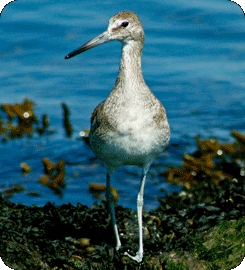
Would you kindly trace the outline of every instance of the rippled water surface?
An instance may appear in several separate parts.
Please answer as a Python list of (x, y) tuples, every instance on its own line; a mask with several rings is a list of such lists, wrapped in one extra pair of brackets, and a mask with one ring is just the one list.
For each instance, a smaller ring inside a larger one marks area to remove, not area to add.
[[(105, 99), (114, 85), (119, 67), (121, 46), (119, 42), (108, 43), (68, 60), (64, 60), (64, 56), (103, 31), (107, 28), (109, 18), (119, 11), (128, 10), (136, 12), (142, 21), (146, 35), (142, 61), (144, 76), (147, 84), (166, 108), (172, 133), (170, 146), (154, 163), (148, 176), (145, 191), (145, 210), (153, 209), (159, 204), (153, 199), (162, 195), (159, 189), (164, 188), (168, 193), (180, 189), (168, 184), (158, 177), (158, 173), (173, 165), (180, 165), (183, 152), (192, 152), (195, 148), (194, 137), (199, 133), (202, 137), (215, 136), (222, 140), (228, 140), (231, 128), (245, 133), (245, 83), (244, 79), (245, 73), (244, 33), (245, 21), (242, 11), (235, 3), (224, 0), (122, 1), (52, 1), (21, 0), (10, 3), (3, 11), (0, 18), (0, 103), (22, 102), (25, 96), (36, 102), (35, 112), (39, 117), (44, 113), (49, 114), (51, 127), (57, 131), (54, 135), (40, 138), (36, 136), (0, 144), (0, 183), (3, 190), (13, 184), (22, 184), (27, 190), (14, 195), (11, 200), (29, 205), (33, 204), (44, 205), (48, 200), (60, 204), (68, 202), (74, 204), (79, 202), (90, 206), (95, 200), (88, 192), (87, 182), (105, 183), (105, 169), (86, 145), (81, 141), (76, 140), (80, 131), (89, 127), (91, 113), (97, 104)], [(119, 204), (135, 209), (141, 169), (136, 167), (126, 167), (118, 170), (113, 177), (112, 185), (117, 188), (120, 197)], [(57, 196), (50, 190), (38, 183), (38, 178), (44, 174), (41, 161), (44, 156), (55, 162), (62, 159), (70, 163), (80, 163), (66, 166), (66, 188), (62, 197)], [(71, 122), (75, 130), (72, 139), (65, 138), (62, 122), (61, 102), (66, 103), (71, 112)], [(27, 162), (33, 170), (27, 175), (21, 175), (20, 162)], [(41, 197), (29, 197), (28, 191), (40, 192)], [(4, 117), (3, 111), (0, 116)]]

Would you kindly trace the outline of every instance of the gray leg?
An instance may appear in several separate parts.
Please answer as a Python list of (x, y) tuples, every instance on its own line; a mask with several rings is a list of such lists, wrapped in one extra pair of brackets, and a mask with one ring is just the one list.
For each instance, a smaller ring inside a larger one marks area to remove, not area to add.
[(107, 182), (106, 193), (106, 197), (109, 208), (111, 218), (114, 231), (114, 233), (116, 240), (116, 250), (118, 250), (121, 246), (121, 244), (118, 232), (116, 221), (115, 215), (114, 202), (114, 197), (111, 191), (110, 186), (110, 175), (108, 172), (107, 177)]
[(146, 175), (147, 171), (143, 170), (143, 175), (142, 175), (140, 188), (137, 199), (137, 212), (138, 218), (139, 236), (139, 248), (136, 254), (136, 256), (132, 256), (126, 252), (125, 251), (125, 255), (129, 256), (129, 257), (138, 262), (141, 262), (143, 258), (143, 237), (142, 218), (143, 202), (144, 184), (145, 186)]

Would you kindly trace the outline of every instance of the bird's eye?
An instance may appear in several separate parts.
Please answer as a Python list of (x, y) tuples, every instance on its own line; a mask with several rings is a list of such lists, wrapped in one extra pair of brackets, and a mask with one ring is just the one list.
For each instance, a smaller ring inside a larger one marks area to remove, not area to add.
[(129, 22), (125, 21), (123, 22), (122, 22), (121, 26), (126, 27), (128, 26)]

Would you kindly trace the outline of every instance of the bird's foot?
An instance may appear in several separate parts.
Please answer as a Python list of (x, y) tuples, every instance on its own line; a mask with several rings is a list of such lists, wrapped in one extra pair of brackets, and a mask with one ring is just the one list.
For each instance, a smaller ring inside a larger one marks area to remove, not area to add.
[(138, 262), (139, 263), (142, 261), (143, 257), (143, 252), (138, 251), (135, 256), (130, 255), (128, 252), (126, 252), (123, 254)]
[(122, 243), (118, 243), (115, 248), (117, 251), (120, 249), (122, 245), (120, 244)]

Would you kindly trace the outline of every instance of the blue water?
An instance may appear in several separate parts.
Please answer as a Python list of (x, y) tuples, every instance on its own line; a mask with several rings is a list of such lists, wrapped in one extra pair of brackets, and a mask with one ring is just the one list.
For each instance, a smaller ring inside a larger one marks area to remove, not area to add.
[[(44, 113), (49, 114), (51, 127), (57, 131), (53, 136), (41, 138), (24, 139), (9, 141), (5, 144), (0, 143), (0, 183), (2, 191), (12, 184), (21, 184), (27, 189), (23, 192), (16, 194), (10, 199), (14, 202), (21, 202), (27, 205), (36, 204), (42, 206), (48, 201), (58, 204), (69, 202), (73, 204), (80, 202), (89, 206), (96, 200), (88, 191), (88, 182), (105, 183), (105, 169), (86, 145), (81, 141), (76, 140), (80, 131), (89, 127), (91, 113), (96, 106), (107, 97), (115, 82), (119, 66), (121, 45), (117, 41), (105, 44), (69, 60), (64, 60), (65, 55), (107, 29), (109, 18), (119, 11), (128, 10), (136, 12), (142, 21), (146, 35), (142, 61), (144, 76), (147, 84), (166, 108), (171, 128), (171, 142), (169, 147), (154, 163), (150, 171), (145, 189), (145, 210), (154, 209), (159, 204), (154, 198), (163, 195), (160, 191), (163, 187), (168, 193), (180, 189), (167, 183), (158, 177), (158, 173), (173, 165), (181, 165), (182, 153), (194, 151), (195, 147), (194, 138), (198, 133), (203, 138), (215, 136), (221, 140), (231, 140), (229, 135), (232, 128), (245, 133), (245, 60), (244, 41), (245, 20), (241, 8), (234, 3), (225, 0), (121, 1), (86, 1), (80, 0), (56, 1), (20, 0), (11, 3), (3, 10), (0, 19), (0, 104), (20, 102), (26, 97), (36, 102), (35, 112), (39, 118)], [(41, 161), (44, 156), (55, 162), (61, 159), (70, 162), (79, 162), (80, 165), (66, 166), (66, 187), (62, 197), (55, 195), (52, 191), (38, 183), (38, 178), (44, 174)], [(141, 170), (137, 167), (126, 167), (118, 170), (113, 177), (112, 185), (119, 191), (119, 205), (135, 208)], [(61, 102), (67, 103), (71, 113), (71, 122), (75, 130), (72, 139), (66, 139), (62, 125)], [(21, 175), (20, 162), (27, 162), (33, 170), (27, 175)], [(28, 195), (29, 190), (41, 193), (41, 197), (32, 197)], [(0, 111), (0, 117), (5, 115)]]

